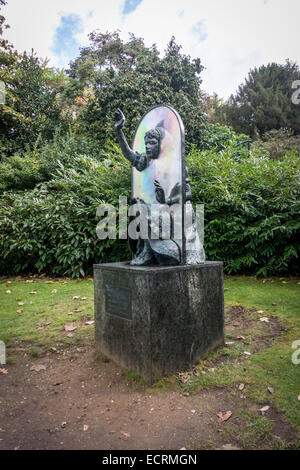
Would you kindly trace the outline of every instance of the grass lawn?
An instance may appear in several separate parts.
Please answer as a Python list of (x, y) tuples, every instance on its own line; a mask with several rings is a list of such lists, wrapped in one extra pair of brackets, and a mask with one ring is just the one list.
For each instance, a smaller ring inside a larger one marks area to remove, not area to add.
[(57, 280), (43, 279), (25, 279), (12, 278), (7, 280), (0, 280), (0, 339), (10, 346), (16, 341), (24, 343), (28, 342), (35, 346), (53, 347), (55, 342), (64, 343), (74, 343), (74, 339), (69, 337), (64, 329), (65, 324), (72, 324), (77, 327), (76, 332), (76, 340), (79, 341), (80, 337), (93, 334), (93, 329), (91, 325), (86, 325), (85, 322), (93, 320), (93, 279), (77, 280), (61, 279)]
[[(205, 386), (228, 385), (245, 383), (243, 394), (258, 403), (273, 402), (295, 426), (300, 427), (300, 364), (292, 364), (292, 354), (296, 351), (291, 347), (294, 341), (300, 340), (300, 279), (294, 280), (282, 279), (258, 280), (254, 278), (233, 276), (225, 279), (224, 290), (226, 305), (242, 305), (246, 307), (253, 307), (258, 313), (252, 313), (258, 320), (246, 340), (247, 351), (252, 353), (247, 362), (236, 360), (236, 362), (225, 362), (211, 373), (208, 368), (210, 360), (215, 360), (215, 356), (224, 352), (220, 351), (215, 352), (202, 365), (208, 369), (207, 374), (201, 374), (186, 385), (187, 390)], [(262, 325), (258, 317), (277, 318), (285, 331), (273, 341), (271, 346), (263, 349), (255, 354), (256, 338), (256, 329)], [(236, 356), (236, 343), (229, 348), (228, 353)], [(225, 341), (229, 342), (233, 340), (229, 334)], [(274, 393), (270, 393), (268, 387), (274, 388)], [(243, 354), (245, 343), (239, 352)]]
[[(174, 386), (192, 394), (200, 389), (208, 389), (212, 387), (225, 387), (235, 393), (239, 386), (243, 385), (241, 393), (248, 399), (262, 407), (268, 403), (280, 411), (299, 433), (300, 421), (300, 364), (292, 363), (292, 355), (296, 351), (291, 347), (294, 341), (300, 340), (300, 279), (278, 279), (259, 280), (250, 277), (232, 276), (226, 278), (224, 283), (226, 308), (225, 320), (232, 329), (227, 329), (225, 347), (215, 351), (197, 367), (197, 373), (188, 375), (188, 380), (170, 379)], [(53, 351), (93, 337), (93, 325), (85, 323), (93, 320), (93, 283), (91, 278), (82, 280), (35, 278), (28, 279), (16, 278), (0, 279), (0, 338), (7, 346), (8, 363), (14, 363), (14, 350), (26, 346), (28, 354), (34, 357), (39, 355), (41, 351)], [(269, 434), (273, 424), (267, 416), (258, 416), (248, 411), (240, 410), (241, 419), (246, 423), (242, 434), (239, 438), (246, 448), (254, 448), (258, 439)], [(237, 336), (238, 323), (243, 320), (247, 327), (243, 336)], [(65, 331), (64, 325), (76, 327), (73, 331)], [(279, 443), (277, 448), (285, 448), (285, 442)], [(227, 428), (233, 437), (236, 430)], [(265, 316), (268, 321), (260, 321)], [(156, 388), (159, 392), (159, 383)], [(167, 388), (168, 378), (165, 382)]]

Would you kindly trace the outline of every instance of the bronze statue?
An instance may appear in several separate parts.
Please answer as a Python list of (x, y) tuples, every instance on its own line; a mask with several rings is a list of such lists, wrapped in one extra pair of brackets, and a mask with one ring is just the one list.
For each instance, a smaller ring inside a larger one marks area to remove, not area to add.
[[(147, 222), (153, 233), (156, 233), (157, 238), (151, 238), (134, 240), (129, 237), (129, 244), (134, 257), (130, 264), (132, 265), (141, 266), (153, 264), (172, 265), (176, 265), (182, 263), (182, 249), (178, 242), (171, 236), (168, 240), (163, 237), (161, 231), (161, 217), (157, 225), (153, 227), (153, 221), (148, 203), (141, 199), (134, 199), (131, 203), (136, 203), (145, 204), (147, 211)], [(120, 145), (123, 154), (137, 171), (142, 172), (151, 165), (152, 160), (158, 159), (161, 154), (161, 148), (162, 142), (165, 137), (164, 121), (158, 122), (154, 128), (146, 132), (144, 136), (145, 149), (145, 153), (134, 152), (129, 146), (122, 130), (125, 123), (125, 117), (121, 110), (117, 109), (115, 113), (115, 127)], [(195, 216), (192, 207), (190, 181), (186, 167), (184, 167), (185, 189), (185, 212), (187, 216), (190, 216), (191, 224), (185, 228), (185, 260), (186, 264), (198, 264), (205, 261), (205, 254), (197, 232)], [(159, 181), (154, 178), (153, 183), (157, 203), (171, 207), (181, 202), (181, 186), (179, 182), (175, 183), (171, 190), (169, 195), (165, 195), (165, 191)]]

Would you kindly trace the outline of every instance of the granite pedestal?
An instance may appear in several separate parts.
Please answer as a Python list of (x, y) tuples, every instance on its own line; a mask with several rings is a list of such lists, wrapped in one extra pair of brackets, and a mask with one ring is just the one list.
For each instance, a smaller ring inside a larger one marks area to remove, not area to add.
[(224, 307), (223, 284), (223, 263), (209, 261), (202, 264), (185, 266), (148, 266), (142, 267), (130, 266), (128, 262), (100, 264), (94, 265), (95, 301), (95, 339), (97, 349), (123, 367), (136, 372), (150, 385), (162, 377), (188, 369), (216, 347), (224, 344)]

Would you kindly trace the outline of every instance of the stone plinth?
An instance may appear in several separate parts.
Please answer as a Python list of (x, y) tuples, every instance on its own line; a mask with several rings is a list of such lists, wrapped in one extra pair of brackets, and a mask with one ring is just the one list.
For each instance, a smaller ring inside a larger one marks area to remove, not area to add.
[(223, 262), (208, 262), (202, 264), (185, 266), (151, 266), (139, 267), (131, 266), (126, 262), (94, 265), (95, 299), (95, 337), (97, 349), (123, 367), (136, 372), (150, 385), (160, 378), (189, 368), (217, 346), (224, 344), (224, 307), (223, 284)]

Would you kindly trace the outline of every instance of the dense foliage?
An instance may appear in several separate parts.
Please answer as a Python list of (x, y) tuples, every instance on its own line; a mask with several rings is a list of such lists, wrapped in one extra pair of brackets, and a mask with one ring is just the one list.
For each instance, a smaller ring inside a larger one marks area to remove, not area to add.
[(90, 45), (82, 49), (79, 57), (71, 64), (68, 72), (70, 79), (64, 95), (72, 104), (76, 99), (77, 107), (77, 124), (81, 131), (92, 137), (102, 145), (106, 144), (107, 140), (115, 139), (113, 116), (117, 108), (123, 109), (127, 119), (127, 125), (126, 132), (132, 136), (140, 117), (152, 106), (163, 103), (173, 106), (180, 114), (186, 127), (187, 141), (200, 145), (202, 132), (205, 128), (204, 121), (204, 106), (202, 93), (200, 89), (201, 80), (200, 75), (203, 68), (199, 59), (193, 59), (180, 53), (181, 47), (177, 45), (173, 37), (169, 43), (164, 57), (160, 58), (159, 53), (155, 45), (149, 48), (145, 46), (143, 40), (132, 35), (127, 43), (121, 40), (118, 32), (103, 34), (95, 31), (90, 36)]
[(288, 128), (292, 130), (295, 134), (300, 134), (300, 106), (292, 103), (292, 95), (294, 91), (292, 87), (293, 82), (300, 79), (300, 70), (298, 65), (287, 60), (284, 65), (273, 63), (256, 68), (250, 71), (244, 83), (240, 85), (236, 94), (231, 96), (226, 106), (220, 106), (218, 111), (215, 110), (226, 124), (232, 125), (237, 132), (242, 132), (254, 137), (256, 133), (260, 136), (273, 129)]
[(63, 105), (59, 98), (59, 94), (66, 79), (63, 73), (47, 68), (46, 62), (38, 58), (32, 51), (29, 55), (25, 51), (23, 54), (3, 53), (0, 57), (0, 78), (5, 84), (5, 103), (0, 106), (0, 157), (9, 156), (15, 152), (19, 152), (28, 149), (32, 149), (39, 137), (45, 140), (52, 139), (55, 131), (58, 126), (67, 128), (70, 121), (70, 115), (63, 112)]
[(287, 152), (293, 150), (300, 156), (300, 134), (296, 135), (293, 135), (293, 132), (288, 129), (282, 129), (277, 130), (272, 130), (264, 134), (263, 138), (257, 138), (255, 141), (255, 148), (265, 152), (269, 157), (274, 159), (279, 158), (284, 158)]
[[(96, 236), (96, 209), (100, 203), (110, 203), (117, 207), (119, 195), (130, 196), (130, 167), (116, 146), (113, 117), (116, 108), (122, 108), (127, 119), (124, 131), (130, 142), (140, 118), (150, 107), (161, 103), (173, 106), (182, 117), (186, 130), (187, 159), (191, 177), (194, 203), (205, 203), (205, 249), (209, 259), (224, 260), (226, 272), (249, 272), (263, 275), (296, 272), (299, 249), (299, 163), (300, 107), (291, 103), (292, 83), (300, 75), (298, 66), (287, 61), (285, 65), (272, 64), (251, 70), (245, 83), (226, 104), (216, 96), (208, 97), (200, 88), (203, 67), (199, 58), (194, 60), (181, 53), (181, 48), (172, 37), (162, 58), (155, 45), (147, 48), (142, 39), (131, 35), (127, 42), (122, 41), (118, 33), (91, 33), (89, 46), (85, 46), (66, 72), (49, 68), (46, 61), (37, 57), (33, 51), (20, 54), (2, 35), (8, 26), (0, 14), (0, 85), (5, 82), (5, 103), (0, 105), (0, 275), (32, 272), (76, 276), (91, 273), (93, 263), (126, 259), (130, 256), (126, 241), (112, 240), (99, 241)], [(250, 153), (248, 134), (257, 140)], [(0, 0), (0, 7), (6, 4), (5, 0)]]
[(65, 168), (76, 168), (78, 156), (89, 156), (101, 161), (105, 157), (106, 153), (100, 149), (96, 143), (84, 135), (77, 137), (71, 127), (66, 134), (58, 128), (54, 135), (53, 140), (49, 142), (37, 141), (33, 149), (28, 149), (23, 152), (16, 153), (9, 157), (3, 157), (0, 163), (0, 193), (6, 190), (18, 190), (33, 189), (38, 183), (48, 181), (54, 176), (62, 163)]
[(300, 167), (299, 156), (293, 152), (288, 153), (284, 160), (272, 160), (253, 151), (249, 157), (236, 159), (232, 153), (233, 149), (230, 147), (221, 153), (193, 151), (187, 158), (192, 182), (194, 201), (205, 203), (205, 248), (209, 258), (223, 260), (225, 264), (225, 271), (231, 273), (241, 272), (245, 273), (249, 272), (264, 276), (288, 272), (296, 272), (299, 268), (298, 256), (300, 245), (299, 235), (300, 223), (299, 183)]
[[(299, 158), (291, 151), (284, 160), (272, 160), (254, 153), (236, 159), (236, 147), (229, 147), (221, 152), (192, 150), (187, 158), (192, 184), (194, 203), (205, 203), (205, 247), (208, 259), (224, 260), (226, 272), (244, 272), (268, 275), (297, 271), (297, 263), (300, 243), (296, 233), (300, 229), (299, 210)], [(119, 195), (130, 196), (130, 167), (116, 147), (103, 162), (84, 156), (74, 158), (76, 169), (61, 166), (55, 177), (49, 182), (41, 184), (31, 191), (5, 192), (0, 199), (0, 273), (43, 272), (55, 275), (81, 275), (91, 272), (93, 263), (126, 259), (130, 257), (126, 241), (112, 240), (99, 241), (96, 236), (96, 208), (102, 202), (110, 203), (117, 207)]]

